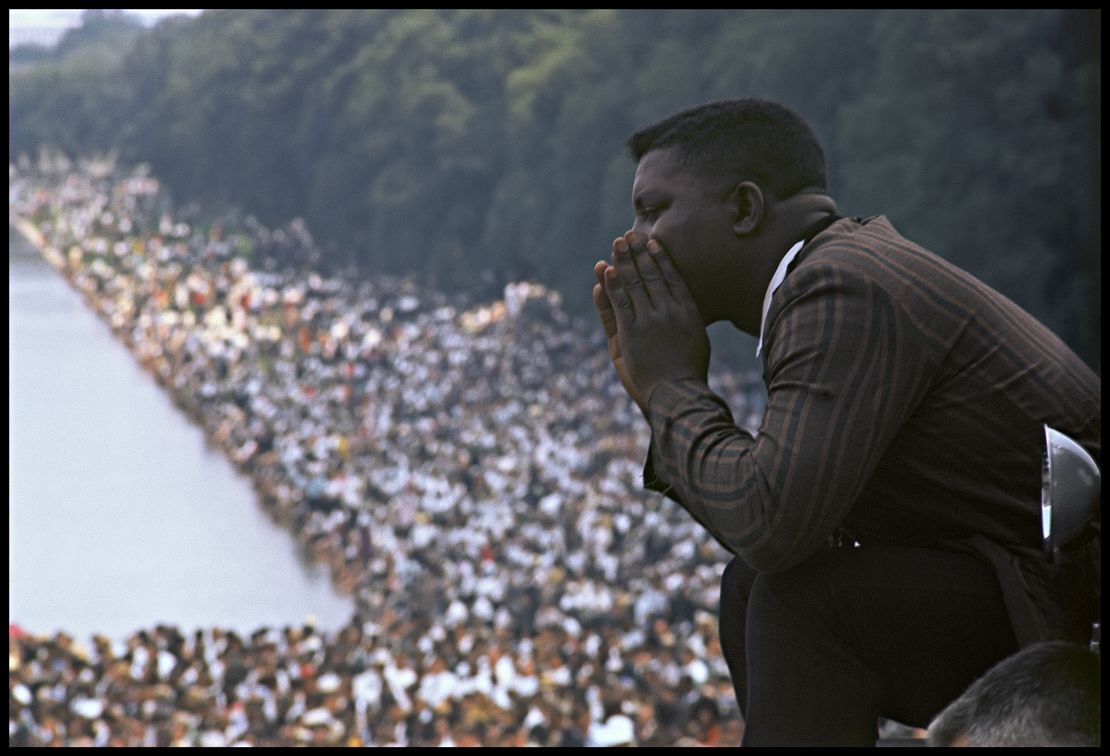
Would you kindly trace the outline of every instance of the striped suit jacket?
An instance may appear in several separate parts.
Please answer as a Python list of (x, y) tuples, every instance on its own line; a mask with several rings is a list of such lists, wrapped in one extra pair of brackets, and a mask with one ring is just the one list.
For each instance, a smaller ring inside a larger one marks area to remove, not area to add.
[(1039, 497), (1044, 422), (1074, 438), (1100, 461), (1101, 381), (1060, 339), (1024, 310), (974, 277), (900, 236), (882, 216), (870, 220), (840, 219), (806, 245), (771, 301), (764, 330), (763, 362), (769, 403), (756, 436), (737, 428), (726, 404), (699, 381), (667, 381), (655, 387), (648, 404), (652, 441), (645, 470), (645, 485), (677, 500), (724, 545), (758, 571), (781, 571), (796, 565), (840, 535), (861, 542), (944, 548), (977, 554), (995, 567), (1020, 645), (1061, 637), (1084, 638), (1089, 609), (1096, 607), (1100, 537), (1087, 539), (1058, 567), (1042, 554)]

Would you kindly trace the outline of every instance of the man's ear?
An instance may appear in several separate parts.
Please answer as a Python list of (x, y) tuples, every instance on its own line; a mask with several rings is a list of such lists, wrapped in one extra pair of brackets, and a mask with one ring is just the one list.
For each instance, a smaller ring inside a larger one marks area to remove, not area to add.
[(761, 227), (765, 212), (765, 201), (763, 193), (758, 185), (750, 181), (744, 181), (737, 186), (730, 196), (729, 200), (732, 205), (734, 212), (733, 230), (737, 235), (746, 236), (754, 233)]

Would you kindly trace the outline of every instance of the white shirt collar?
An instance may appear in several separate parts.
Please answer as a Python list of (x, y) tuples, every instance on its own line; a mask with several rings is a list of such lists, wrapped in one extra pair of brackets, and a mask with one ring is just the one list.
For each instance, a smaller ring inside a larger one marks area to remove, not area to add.
[(802, 240), (793, 245), (785, 254), (774, 273), (768, 287), (763, 301), (759, 339), (756, 351), (756, 357), (760, 356), (762, 346), (765, 323), (771, 300), (773, 294), (785, 279), (789, 266), (806, 242)]

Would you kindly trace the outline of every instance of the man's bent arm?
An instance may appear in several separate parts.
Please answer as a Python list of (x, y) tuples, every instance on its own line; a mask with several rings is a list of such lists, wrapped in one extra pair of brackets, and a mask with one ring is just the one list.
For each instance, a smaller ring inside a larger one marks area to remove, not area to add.
[(700, 380), (662, 381), (649, 397), (649, 419), (652, 429), (651, 457), (645, 471), (645, 485), (674, 497), (723, 544), (757, 570), (772, 572), (790, 568), (816, 551), (840, 525), (924, 389), (923, 354), (896, 304), (864, 276), (844, 265), (810, 264), (796, 270), (776, 295), (783, 303), (769, 320), (765, 345), (769, 403), (757, 437), (736, 427), (725, 403)]

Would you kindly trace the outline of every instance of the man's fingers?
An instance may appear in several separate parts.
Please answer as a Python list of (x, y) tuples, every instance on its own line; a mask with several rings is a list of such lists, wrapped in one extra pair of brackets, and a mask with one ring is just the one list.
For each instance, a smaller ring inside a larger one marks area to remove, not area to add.
[(604, 261), (599, 260), (595, 265), (594, 269), (594, 273), (597, 283), (601, 286), (603, 293), (606, 287), (604, 275), (606, 270), (610, 267), (610, 264)]
[(635, 252), (643, 250), (643, 239), (633, 234), (629, 234), (613, 242), (613, 257), (615, 266), (624, 290), (629, 299), (633, 312), (645, 311), (650, 305), (650, 298), (647, 293), (645, 284), (636, 265)]
[[(616, 318), (608, 295), (601, 282), (594, 285), (592, 293), (594, 303), (607, 338), (611, 338), (616, 335), (617, 331)], [(603, 280), (603, 273), (599, 277)]]
[(615, 337), (617, 330), (616, 319), (608, 293), (605, 276), (606, 270), (610, 268), (610, 264), (604, 261), (599, 261), (595, 264), (594, 272), (597, 283), (593, 290), (593, 298), (607, 337)]
[(631, 252), (631, 256), (645, 291), (646, 297), (654, 306), (658, 306), (670, 297), (669, 287), (653, 257), (649, 252), (651, 241), (639, 234), (631, 231), (625, 234), (625, 239)]
[(674, 296), (687, 298), (690, 296), (683, 278), (666, 251), (655, 239), (650, 239), (647, 244), (648, 256), (654, 263), (663, 279)]
[(622, 355), (619, 340), (617, 336), (617, 325), (616, 318), (607, 293), (600, 283), (593, 287), (593, 297), (606, 337), (610, 358), (615, 362), (620, 359)]
[(630, 232), (626, 237), (632, 251), (632, 256), (638, 271), (647, 288), (649, 296), (652, 296), (653, 282), (658, 281), (661, 277), (658, 267), (647, 253), (651, 242), (647, 241), (640, 235)]
[(629, 323), (634, 319), (634, 309), (632, 300), (622, 282), (622, 278), (614, 267), (608, 267), (604, 274), (606, 292), (612, 304), (612, 311), (618, 324), (622, 322)]

